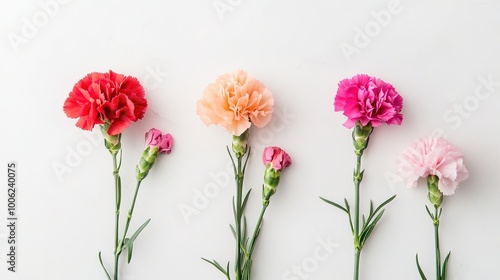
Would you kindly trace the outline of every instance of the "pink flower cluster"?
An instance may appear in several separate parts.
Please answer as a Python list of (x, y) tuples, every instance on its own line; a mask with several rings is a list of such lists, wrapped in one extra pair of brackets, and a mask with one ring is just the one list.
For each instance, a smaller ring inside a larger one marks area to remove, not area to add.
[(435, 175), (439, 178), (438, 189), (445, 195), (453, 195), (459, 183), (468, 177), (468, 172), (464, 165), (462, 153), (453, 145), (444, 138), (427, 137), (415, 141), (403, 154), (397, 161), (399, 175), (403, 178), (403, 182), (409, 187), (416, 187), (418, 178), (426, 178), (430, 175)]
[(364, 126), (371, 124), (372, 127), (376, 127), (383, 123), (400, 125), (403, 118), (401, 112), (403, 105), (403, 100), (391, 84), (385, 82), (380, 79), (363, 74), (359, 74), (349, 79), (345, 79), (339, 82), (338, 90), (334, 102), (334, 111), (343, 111), (345, 116), (349, 119), (343, 125), (348, 128), (352, 128), (358, 121)]

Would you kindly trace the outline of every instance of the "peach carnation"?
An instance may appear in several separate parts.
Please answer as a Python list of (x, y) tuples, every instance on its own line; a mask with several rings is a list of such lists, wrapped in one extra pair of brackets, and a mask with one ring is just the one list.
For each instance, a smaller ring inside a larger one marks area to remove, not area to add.
[(272, 116), (274, 101), (272, 94), (263, 84), (242, 70), (237, 71), (219, 76), (214, 83), (209, 84), (205, 90), (202, 97), (197, 103), (197, 113), (206, 125), (217, 124), (221, 125), (229, 132), (234, 135), (239, 136), (253, 124), (258, 127), (263, 127), (269, 123)]

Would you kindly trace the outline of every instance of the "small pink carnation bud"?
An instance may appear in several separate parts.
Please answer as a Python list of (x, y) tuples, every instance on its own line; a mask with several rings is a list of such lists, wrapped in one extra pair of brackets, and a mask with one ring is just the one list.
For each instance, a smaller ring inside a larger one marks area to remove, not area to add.
[(291, 165), (292, 161), (289, 155), (285, 151), (278, 147), (266, 147), (264, 151), (262, 158), (263, 162), (266, 166), (264, 177), (263, 194), (263, 204), (267, 206), (269, 202), (270, 197), (274, 194), (279, 183), (281, 172), (287, 167)]
[(163, 135), (161, 131), (157, 129), (153, 128), (145, 134), (145, 140), (146, 146), (152, 147), (151, 148), (151, 149), (155, 148), (159, 148), (159, 153), (166, 152), (168, 155), (171, 151), (171, 150), (173, 143), (173, 139), (171, 135), (167, 134)]
[(145, 139), (146, 147), (143, 153), (139, 163), (136, 167), (136, 177), (138, 181), (142, 181), (148, 174), (154, 163), (158, 155), (164, 151), (168, 155), (171, 151), (173, 143), (173, 137), (169, 134), (164, 134), (159, 130), (153, 128), (145, 134)]
[(272, 146), (268, 146), (270, 147), (265, 148), (262, 158), (263, 162), (266, 166), (271, 163), (273, 168), (280, 171), (291, 164), (292, 162), (290, 157), (285, 151), (278, 147)]

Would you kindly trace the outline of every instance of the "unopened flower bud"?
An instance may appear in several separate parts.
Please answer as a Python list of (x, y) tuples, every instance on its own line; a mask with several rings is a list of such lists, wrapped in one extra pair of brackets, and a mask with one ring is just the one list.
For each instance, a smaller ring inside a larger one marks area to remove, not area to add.
[(145, 139), (146, 147), (142, 155), (139, 163), (136, 167), (136, 177), (138, 181), (142, 181), (148, 174), (154, 163), (158, 155), (163, 152), (170, 154), (173, 143), (172, 135), (168, 134), (163, 135), (161, 131), (153, 128), (145, 134)]
[(263, 162), (266, 166), (264, 177), (263, 193), (262, 195), (263, 199), (263, 203), (266, 207), (269, 203), (269, 198), (274, 194), (279, 183), (281, 173), (287, 166), (291, 165), (292, 162), (290, 157), (285, 151), (278, 147), (271, 147), (273, 146), (265, 148), (262, 158)]

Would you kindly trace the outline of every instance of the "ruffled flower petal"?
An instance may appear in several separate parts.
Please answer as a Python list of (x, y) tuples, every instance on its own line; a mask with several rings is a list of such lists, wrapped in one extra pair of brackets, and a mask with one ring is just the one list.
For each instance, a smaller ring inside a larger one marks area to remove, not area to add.
[(337, 93), (334, 100), (334, 111), (342, 111), (348, 120), (343, 124), (348, 128), (352, 128), (358, 121), (364, 126), (371, 124), (372, 127), (376, 127), (384, 123), (400, 125), (404, 116), (401, 113), (403, 102), (402, 97), (397, 93), (392, 85), (374, 77), (371, 77), (365, 74), (359, 74), (349, 79), (345, 79), (339, 82)]
[(397, 161), (398, 169), (398, 174), (401, 176), (404, 183), (409, 186), (415, 186), (418, 178), (426, 178), (430, 175), (435, 175), (439, 178), (438, 189), (445, 195), (453, 195), (459, 183), (468, 177), (468, 172), (463, 163), (463, 156), (459, 149), (443, 138), (427, 137), (414, 142), (410, 146)]
[(197, 103), (197, 113), (205, 125), (209, 125), (214, 124), (223, 126), (228, 132), (234, 135), (239, 136), (253, 124), (258, 127), (263, 127), (269, 123), (272, 117), (274, 101), (271, 93), (261, 82), (250, 76), (244, 70), (237, 70), (237, 71), (219, 76), (214, 83), (209, 84), (205, 90), (202, 97)]

